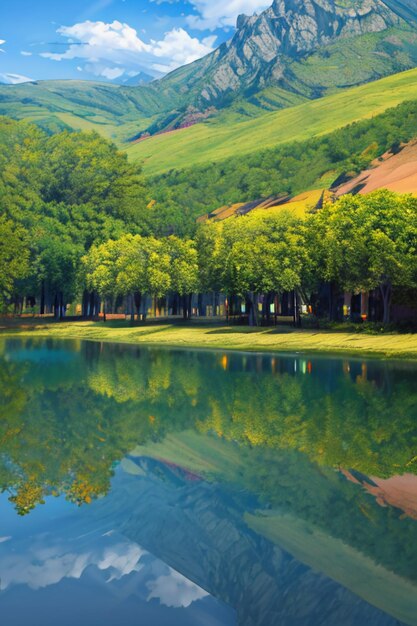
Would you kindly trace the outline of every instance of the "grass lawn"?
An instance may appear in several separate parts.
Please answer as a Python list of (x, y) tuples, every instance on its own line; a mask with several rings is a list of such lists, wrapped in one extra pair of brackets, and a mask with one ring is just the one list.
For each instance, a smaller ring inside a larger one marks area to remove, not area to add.
[(267, 328), (255, 328), (196, 323), (172, 323), (150, 322), (145, 325), (132, 326), (127, 322), (52, 322), (39, 322), (39, 320), (6, 320), (0, 322), (0, 337), (34, 337), (67, 338), (109, 342), (177, 347), (250, 351), (331, 353), (417, 360), (417, 334), (388, 334), (373, 335), (362, 333), (332, 331), (298, 330), (289, 327)]

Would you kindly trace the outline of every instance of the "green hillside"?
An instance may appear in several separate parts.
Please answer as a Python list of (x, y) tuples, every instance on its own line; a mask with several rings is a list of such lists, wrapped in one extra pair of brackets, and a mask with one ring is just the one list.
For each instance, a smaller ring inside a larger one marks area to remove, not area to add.
[(130, 145), (127, 149), (130, 159), (143, 162), (145, 174), (154, 175), (173, 169), (179, 169), (214, 161), (221, 161), (233, 156), (251, 153), (290, 142), (303, 140), (327, 133), (356, 121), (374, 116), (407, 100), (417, 99), (417, 69), (412, 69), (359, 87), (355, 87), (317, 100), (305, 102), (287, 109), (265, 113), (264, 115), (242, 121), (234, 110), (225, 112), (218, 117), (197, 125), (170, 133), (158, 135), (141, 142)]
[(154, 200), (152, 221), (155, 226), (158, 221), (162, 224), (168, 217), (171, 224), (187, 226), (192, 233), (194, 220), (222, 207), (230, 215), (230, 207), (260, 199), (294, 196), (308, 190), (322, 190), (353, 178), (369, 166), (373, 160), (379, 158), (388, 151), (398, 154), (402, 143), (411, 142), (417, 135), (417, 99), (406, 101), (371, 118), (364, 119), (327, 133), (302, 141), (292, 141), (246, 154), (238, 154), (224, 160), (197, 164), (183, 170), (172, 170), (147, 179), (151, 194)]
[(155, 118), (164, 113), (175, 105), (175, 95), (168, 90), (157, 93), (153, 86), (141, 87), (127, 87), (110, 84), (68, 80), (34, 82), (15, 85), (0, 85), (0, 115), (4, 115), (17, 119), (26, 119), (36, 123), (44, 129), (54, 132), (69, 128), (76, 130), (94, 130), (120, 144), (149, 126)]

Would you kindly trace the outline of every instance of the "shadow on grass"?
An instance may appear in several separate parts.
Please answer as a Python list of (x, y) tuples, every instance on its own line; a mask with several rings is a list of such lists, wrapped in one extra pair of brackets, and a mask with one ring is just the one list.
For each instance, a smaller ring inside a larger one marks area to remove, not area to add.
[(217, 329), (211, 330), (206, 332), (207, 335), (217, 335), (240, 334), (264, 334), (270, 332), (271, 329), (267, 328), (259, 327), (229, 327), (225, 328), (223, 327)]
[(156, 328), (148, 327), (147, 327), (143, 325), (141, 326), (133, 325), (129, 327), (127, 327), (132, 329), (137, 328), (141, 328), (142, 330), (141, 334), (140, 335), (141, 337), (155, 334), (162, 333), (173, 328), (173, 326), (171, 325), (160, 326)]

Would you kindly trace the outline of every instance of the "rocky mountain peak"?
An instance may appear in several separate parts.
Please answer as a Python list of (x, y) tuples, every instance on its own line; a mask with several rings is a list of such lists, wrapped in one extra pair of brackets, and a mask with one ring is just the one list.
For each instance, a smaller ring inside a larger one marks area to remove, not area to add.
[[(205, 59), (203, 65), (206, 83), (201, 92), (202, 101), (209, 103), (221, 100), (224, 95), (263, 87), (269, 84), (275, 84), (283, 78), (290, 62), (302, 59), (323, 47), (342, 39), (383, 32), (402, 23), (404, 16), (393, 9), (399, 0), (317, 0), (275, 0), (270, 7), (258, 15), (251, 16), (239, 15), (237, 22), (237, 30), (233, 38), (214, 53)], [(408, 3), (412, 0), (400, 0)]]

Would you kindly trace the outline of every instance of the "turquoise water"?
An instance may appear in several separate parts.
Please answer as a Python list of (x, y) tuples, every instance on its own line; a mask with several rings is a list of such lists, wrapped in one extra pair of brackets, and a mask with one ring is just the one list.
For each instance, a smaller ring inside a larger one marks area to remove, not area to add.
[(0, 341), (0, 613), (5, 626), (140, 625), (344, 626), (417, 624), (417, 368), (415, 364), (330, 358), (148, 349), (100, 343), (23, 340)]

